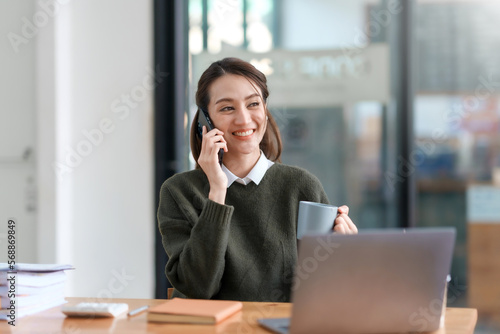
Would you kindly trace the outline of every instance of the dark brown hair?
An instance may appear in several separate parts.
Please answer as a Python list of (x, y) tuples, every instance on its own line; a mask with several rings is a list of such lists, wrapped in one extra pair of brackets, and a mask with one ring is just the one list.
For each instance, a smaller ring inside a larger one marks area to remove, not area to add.
[[(251, 64), (238, 58), (225, 58), (211, 64), (200, 77), (196, 94), (196, 102), (198, 109), (193, 119), (190, 134), (190, 144), (193, 157), (196, 162), (196, 168), (200, 168), (197, 162), (201, 151), (201, 140), (197, 135), (197, 119), (201, 109), (208, 111), (208, 106), (210, 99), (209, 90), (212, 83), (217, 79), (227, 74), (232, 74), (242, 76), (249, 80), (252, 85), (256, 85), (262, 93), (262, 99), (265, 104), (269, 95), (267, 84), (267, 80), (264, 74), (258, 70)], [(279, 129), (274, 119), (270, 113), (266, 104), (265, 109), (268, 120), (267, 127), (260, 145), (261, 149), (269, 160), (276, 162), (281, 162), (282, 143)]]

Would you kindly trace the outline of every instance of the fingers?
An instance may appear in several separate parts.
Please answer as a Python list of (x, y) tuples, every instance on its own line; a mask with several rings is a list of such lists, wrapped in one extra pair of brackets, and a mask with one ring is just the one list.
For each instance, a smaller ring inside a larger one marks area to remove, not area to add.
[(206, 126), (203, 126), (202, 131), (203, 135), (202, 146), (202, 152), (200, 153), (206, 152), (210, 154), (210, 155), (214, 154), (214, 151), (218, 153), (219, 149), (223, 149), (227, 153), (227, 144), (223, 136), (224, 134), (223, 132), (217, 129), (214, 129), (208, 132), (207, 131)]
[(343, 205), (339, 207), (338, 208), (339, 213), (345, 213), (347, 216), (349, 212), (349, 207), (347, 205)]
[(334, 227), (334, 232), (336, 233), (343, 234), (347, 234), (347, 232), (345, 228), (345, 225), (341, 224), (337, 224), (337, 222)]
[(358, 233), (358, 229), (357, 228), (350, 218), (350, 217), (344, 214), (340, 214), (336, 219), (335, 222), (336, 226), (337, 224), (342, 225), (347, 233), (348, 234), (356, 234)]
[[(219, 163), (219, 158), (218, 154), (221, 148), (222, 149), (227, 152), (227, 144), (223, 136), (223, 132), (217, 129), (207, 131), (207, 127), (203, 126), (202, 129), (203, 138), (201, 144), (201, 150), (197, 162), (206, 175), (209, 181), (211, 191), (215, 189), (227, 189), (227, 177), (223, 172)], [(212, 199), (219, 198), (216, 200), (220, 203), (221, 199), (212, 194), (210, 198)]]
[(358, 230), (356, 226), (348, 215), (349, 209), (346, 205), (344, 205), (338, 208), (339, 213), (336, 219), (335, 218), (334, 232), (342, 234), (357, 234)]

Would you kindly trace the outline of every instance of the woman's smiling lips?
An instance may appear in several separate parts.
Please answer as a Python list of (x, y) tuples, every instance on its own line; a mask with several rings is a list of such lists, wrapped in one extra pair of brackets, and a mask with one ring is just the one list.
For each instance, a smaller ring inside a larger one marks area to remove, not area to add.
[(243, 130), (239, 130), (232, 133), (237, 139), (241, 139), (242, 140), (247, 139), (256, 131), (253, 129), (241, 129)]

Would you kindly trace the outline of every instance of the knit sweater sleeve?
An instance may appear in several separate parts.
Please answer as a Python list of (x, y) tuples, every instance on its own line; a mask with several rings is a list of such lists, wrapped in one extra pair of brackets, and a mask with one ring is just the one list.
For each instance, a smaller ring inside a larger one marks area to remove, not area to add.
[(189, 298), (210, 299), (219, 291), (225, 266), (225, 255), (228, 243), (230, 223), (234, 208), (226, 205), (222, 205), (207, 199), (192, 185), (187, 186), (188, 180), (181, 182), (172, 182), (168, 180), (162, 185), (158, 213), (158, 220), (163, 246), (169, 258), (165, 270), (168, 279), (178, 292)]

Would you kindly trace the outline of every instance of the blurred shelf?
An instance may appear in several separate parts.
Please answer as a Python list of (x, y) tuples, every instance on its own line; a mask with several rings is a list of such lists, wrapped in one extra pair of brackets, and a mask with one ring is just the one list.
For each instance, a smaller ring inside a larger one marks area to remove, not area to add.
[(498, 284), (500, 281), (500, 220), (496, 223), (469, 222), (468, 227), (468, 303), (469, 307), (477, 308), (480, 316), (492, 316), (496, 315), (499, 320), (500, 308), (500, 285)]
[(457, 192), (461, 192), (465, 193), (467, 182), (464, 180), (450, 179), (445, 178), (441, 179), (421, 179), (416, 181), (417, 191), (421, 192), (440, 193)]

